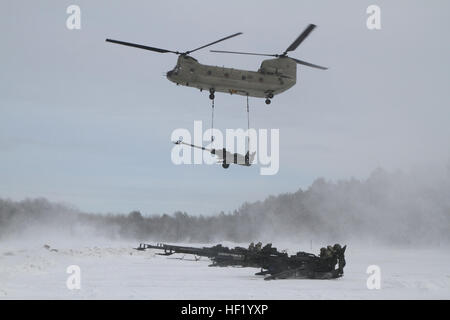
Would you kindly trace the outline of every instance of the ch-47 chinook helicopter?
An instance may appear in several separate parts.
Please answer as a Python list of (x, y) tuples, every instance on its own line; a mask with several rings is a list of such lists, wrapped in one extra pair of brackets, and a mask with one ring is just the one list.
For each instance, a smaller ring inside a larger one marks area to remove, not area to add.
[(177, 63), (173, 70), (166, 72), (167, 79), (179, 85), (197, 88), (201, 90), (209, 90), (211, 100), (215, 99), (215, 92), (221, 92), (233, 94), (237, 94), (250, 97), (266, 98), (266, 104), (270, 104), (271, 100), (274, 96), (283, 92), (295, 85), (297, 72), (297, 64), (324, 70), (328, 68), (313, 64), (294, 58), (288, 57), (287, 53), (295, 50), (308, 36), (313, 31), (316, 26), (311, 23), (284, 52), (280, 54), (265, 54), (229, 51), (221, 51), (211, 50), (211, 52), (253, 55), (276, 57), (273, 59), (264, 60), (261, 65), (258, 71), (252, 71), (205, 65), (200, 63), (194, 58), (189, 55), (193, 52), (242, 34), (241, 32), (234, 34), (195, 49), (182, 52), (152, 47), (110, 39), (106, 39), (107, 42), (148, 50), (160, 53), (173, 53), (179, 56)]

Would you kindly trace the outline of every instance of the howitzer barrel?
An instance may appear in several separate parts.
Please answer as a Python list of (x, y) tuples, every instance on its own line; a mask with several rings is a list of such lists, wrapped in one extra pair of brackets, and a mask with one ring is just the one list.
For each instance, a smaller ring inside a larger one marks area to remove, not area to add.
[(215, 255), (214, 251), (210, 248), (200, 248), (181, 246), (176, 246), (160, 243), (156, 244), (156, 245), (141, 243), (136, 250), (143, 251), (147, 249), (154, 249), (161, 250), (165, 251), (159, 255), (171, 255), (175, 253), (190, 254), (200, 256), (210, 257)]

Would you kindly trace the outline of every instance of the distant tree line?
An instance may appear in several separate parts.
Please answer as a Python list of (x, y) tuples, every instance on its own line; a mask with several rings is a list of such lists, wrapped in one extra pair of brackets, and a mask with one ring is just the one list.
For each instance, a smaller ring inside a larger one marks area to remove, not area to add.
[(405, 244), (450, 244), (450, 182), (449, 175), (442, 175), (438, 179), (430, 181), (419, 175), (398, 172), (390, 173), (378, 168), (366, 181), (353, 179), (335, 182), (330, 182), (321, 178), (316, 180), (308, 189), (269, 197), (263, 201), (252, 203), (245, 203), (235, 211), (208, 216), (197, 215), (179, 211), (172, 214), (147, 216), (138, 211), (134, 211), (128, 214), (94, 214), (84, 213), (65, 205), (50, 202), (45, 199), (29, 199), (17, 202), (0, 198), (0, 238), (28, 233), (60, 231), (69, 236), (94, 235), (116, 239), (124, 238), (146, 241), (189, 242), (214, 242), (227, 240), (236, 242), (269, 241), (276, 239), (309, 239), (321, 242), (332, 242), (358, 240)]

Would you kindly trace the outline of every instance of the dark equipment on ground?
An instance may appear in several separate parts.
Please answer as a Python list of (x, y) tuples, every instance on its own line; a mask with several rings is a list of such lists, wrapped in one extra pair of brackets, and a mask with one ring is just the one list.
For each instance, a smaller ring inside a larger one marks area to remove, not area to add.
[(279, 251), (269, 243), (263, 247), (261, 242), (255, 244), (252, 242), (248, 248), (240, 247), (229, 248), (225, 247), (220, 244), (210, 247), (197, 248), (193, 247), (176, 246), (165, 244), (160, 244), (154, 245), (141, 243), (136, 250), (143, 251), (147, 249), (165, 250), (157, 255), (164, 255), (168, 256), (176, 253), (187, 254), (191, 254), (197, 257), (208, 257), (213, 263), (209, 266), (222, 267), (232, 266), (239, 267), (250, 267), (262, 269), (255, 275), (265, 275), (265, 280), (284, 279), (335, 279), (343, 276), (345, 264), (345, 254), (346, 246), (342, 247), (338, 244), (321, 248), (319, 256), (309, 253), (299, 251), (294, 255), (289, 255), (284, 251)]

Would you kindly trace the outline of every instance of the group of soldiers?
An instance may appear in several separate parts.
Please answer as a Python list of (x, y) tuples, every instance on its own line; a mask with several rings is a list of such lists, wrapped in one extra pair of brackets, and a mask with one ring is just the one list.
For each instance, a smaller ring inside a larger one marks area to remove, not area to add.
[(338, 271), (340, 275), (343, 275), (343, 270), (346, 264), (345, 257), (344, 259), (344, 254), (346, 247), (345, 245), (343, 249), (340, 244), (336, 244), (333, 246), (329, 245), (329, 246), (321, 248), (320, 251), (319, 257), (330, 266), (338, 266)]
[(251, 252), (272, 252), (277, 251), (275, 247), (274, 249), (272, 246), (272, 243), (268, 243), (263, 247), (261, 242), (259, 242), (255, 245), (253, 241), (249, 246), (248, 249)]
[(255, 246), (254, 242), (251, 242), (248, 248), (249, 251), (257, 251), (257, 252), (261, 251), (262, 247), (262, 243), (260, 242), (258, 242)]
[(286, 251), (279, 252), (269, 243), (264, 246), (259, 241), (256, 245), (252, 242), (248, 248), (248, 253), (254, 254), (247, 257), (260, 257), (263, 267), (267, 269), (272, 273), (286, 272), (290, 273), (294, 277), (319, 278), (333, 278), (342, 276), (344, 272), (344, 268), (346, 263), (344, 254), (346, 246), (342, 247), (339, 243), (321, 248), (318, 256), (311, 253), (303, 252), (299, 252), (295, 255), (289, 257)]
[(326, 247), (322, 247), (320, 250), (320, 254), (319, 257), (321, 258), (325, 258), (325, 259), (333, 257), (336, 253), (340, 253), (342, 249), (342, 247), (338, 244), (336, 244), (333, 246), (330, 245), (325, 248)]
[[(318, 257), (326, 259), (331, 258), (336, 255), (334, 254), (340, 253), (342, 249), (341, 245), (337, 244), (333, 246), (329, 245), (329, 246), (320, 248), (320, 256)], [(249, 251), (259, 252), (264, 251), (270, 251), (272, 248), (272, 243), (268, 243), (263, 248), (261, 241), (256, 244), (253, 242), (251, 242), (248, 248)]]

